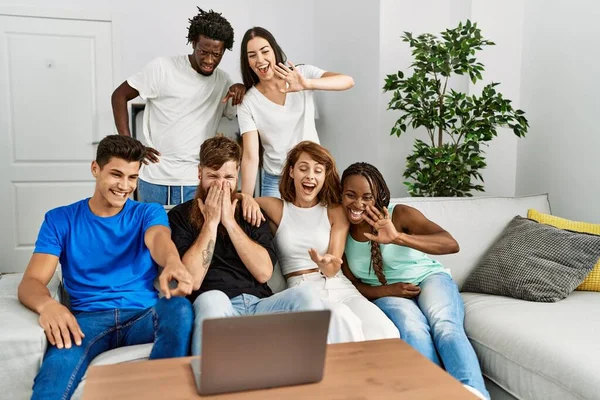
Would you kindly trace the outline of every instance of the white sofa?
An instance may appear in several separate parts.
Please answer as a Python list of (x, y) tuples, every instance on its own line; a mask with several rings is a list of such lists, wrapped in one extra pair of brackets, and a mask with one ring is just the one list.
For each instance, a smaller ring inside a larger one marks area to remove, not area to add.
[[(478, 355), (493, 400), (512, 399), (528, 399), (537, 400), (600, 399), (600, 342), (597, 338), (596, 329), (600, 330), (600, 293), (574, 292), (567, 298), (557, 303), (535, 303), (503, 297), (463, 292), (466, 312), (465, 325), (467, 333)], [(393, 199), (394, 203), (401, 202), (418, 208), (429, 218), (448, 230), (459, 242), (461, 250), (458, 254), (438, 257), (450, 269), (460, 288), (483, 254), (498, 237), (504, 228), (515, 215), (525, 216), (530, 207), (549, 214), (550, 206), (546, 195), (516, 198), (411, 198)], [(30, 397), (32, 381), (41, 362), (47, 344), (42, 330), (37, 323), (37, 316), (19, 304), (15, 294), (21, 274), (3, 276), (0, 280), (0, 355), (0, 397), (10, 399), (25, 399)], [(94, 359), (91, 365), (146, 359), (152, 345), (142, 345), (123, 348), (108, 352)], [(274, 291), (282, 290), (285, 282), (277, 269), (269, 283)], [(58, 276), (50, 285), (52, 293), (59, 299)], [(82, 384), (76, 392), (75, 399), (82, 395)]]
[[(600, 341), (597, 333), (600, 329), (600, 293), (575, 291), (564, 300), (554, 303), (536, 303), (504, 297), (473, 293), (462, 293), (465, 306), (465, 328), (478, 356), (487, 385), (493, 400), (512, 399), (552, 400), (587, 399), (600, 399)], [(547, 194), (517, 198), (419, 199), (401, 199), (404, 203), (418, 208), (429, 218), (448, 230), (460, 244), (459, 254), (437, 257), (441, 262), (451, 269), (454, 278), (460, 287), (477, 265), (480, 258), (495, 241), (512, 218), (516, 215), (527, 216), (527, 209), (532, 208), (545, 213), (551, 213)]]

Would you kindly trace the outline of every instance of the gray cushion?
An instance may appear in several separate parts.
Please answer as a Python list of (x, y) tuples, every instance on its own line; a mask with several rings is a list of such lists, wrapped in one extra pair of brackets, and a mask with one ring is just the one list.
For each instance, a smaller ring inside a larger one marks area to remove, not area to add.
[(287, 285), (286, 281), (282, 274), (279, 262), (277, 262), (274, 267), (273, 271), (272, 276), (267, 283), (273, 292), (273, 293), (277, 293), (281, 291), (286, 289)]
[(470, 275), (462, 288), (466, 292), (475, 292), (499, 295), (540, 302), (554, 302), (565, 298), (581, 283), (593, 268), (600, 256), (600, 236), (578, 233), (560, 229), (517, 216), (509, 224), (500, 237), (487, 252), (474, 272)]
[(600, 293), (575, 291), (561, 302), (549, 303), (532, 302), (505, 297), (472, 293), (462, 293), (465, 306), (465, 330), (478, 356), (484, 375), (518, 399), (539, 400), (579, 400), (600, 398), (600, 341), (597, 336), (600, 329)]

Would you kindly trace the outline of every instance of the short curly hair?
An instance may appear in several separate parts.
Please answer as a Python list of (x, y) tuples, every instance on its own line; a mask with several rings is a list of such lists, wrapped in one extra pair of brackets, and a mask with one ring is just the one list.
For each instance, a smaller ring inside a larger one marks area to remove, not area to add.
[(232, 50), (234, 42), (234, 31), (228, 20), (221, 16), (221, 13), (218, 13), (211, 10), (207, 12), (198, 7), (199, 14), (189, 19), (190, 25), (188, 29), (188, 34), (187, 38), (189, 43), (197, 42), (201, 35), (210, 39), (224, 42), (224, 47), (229, 50)]

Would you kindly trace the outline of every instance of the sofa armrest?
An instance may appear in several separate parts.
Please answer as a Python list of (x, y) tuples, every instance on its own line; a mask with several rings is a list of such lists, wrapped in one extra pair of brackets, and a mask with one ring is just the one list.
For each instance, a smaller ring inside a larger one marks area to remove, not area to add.
[[(33, 381), (39, 369), (48, 344), (43, 330), (39, 325), (38, 320), (39, 316), (22, 305), (17, 298), (17, 290), (23, 274), (5, 274), (0, 277), (0, 322), (0, 349), (0, 388), (2, 388), (2, 398), (20, 399), (30, 398)], [(59, 287), (60, 273), (56, 273), (48, 285), (52, 296), (60, 301)]]

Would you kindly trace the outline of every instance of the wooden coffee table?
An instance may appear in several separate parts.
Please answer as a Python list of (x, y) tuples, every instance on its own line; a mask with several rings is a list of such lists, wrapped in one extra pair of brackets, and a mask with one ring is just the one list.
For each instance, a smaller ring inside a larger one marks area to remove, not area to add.
[[(328, 345), (323, 381), (319, 383), (211, 396), (205, 397), (212, 399), (274, 400), (287, 399), (418, 399), (422, 400), (433, 399), (477, 399), (463, 387), (460, 383), (399, 339), (371, 341)], [(90, 367), (82, 395), (84, 400), (107, 399), (196, 399), (200, 397), (197, 393), (190, 365), (191, 357), (127, 363)]]

